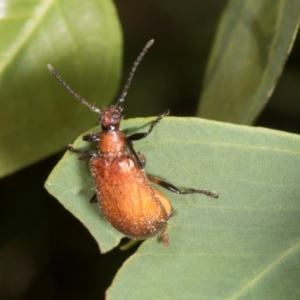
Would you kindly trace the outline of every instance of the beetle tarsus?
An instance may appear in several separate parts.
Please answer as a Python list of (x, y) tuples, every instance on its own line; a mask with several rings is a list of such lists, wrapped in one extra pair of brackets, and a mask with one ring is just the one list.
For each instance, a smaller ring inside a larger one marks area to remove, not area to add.
[(162, 243), (164, 247), (168, 247), (169, 245), (169, 237), (167, 232), (164, 232), (160, 234), (161, 240), (162, 238)]
[[(203, 190), (193, 189), (189, 189), (186, 193), (186, 194), (191, 193), (195, 193), (204, 194), (208, 196), (213, 198), (217, 198), (219, 197), (218, 193), (217, 193), (214, 191)], [(189, 192), (190, 191), (192, 192)]]

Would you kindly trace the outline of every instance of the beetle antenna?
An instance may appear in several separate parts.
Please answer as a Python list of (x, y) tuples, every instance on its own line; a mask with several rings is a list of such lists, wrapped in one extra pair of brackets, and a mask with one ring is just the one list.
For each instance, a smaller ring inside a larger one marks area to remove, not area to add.
[(132, 80), (133, 77), (137, 68), (137, 67), (148, 50), (152, 45), (154, 43), (154, 39), (151, 39), (145, 46), (142, 51), (139, 55), (134, 63), (132, 68), (129, 74), (129, 76), (121, 94), (117, 101), (115, 105), (118, 110), (121, 111), (122, 111), (122, 107), (121, 106), (124, 101), (127, 94), (129, 88), (131, 84)]
[(83, 98), (78, 94), (74, 92), (66, 82), (56, 71), (51, 64), (48, 64), (47, 66), (49, 70), (53, 75), (68, 91), (78, 100), (83, 104), (90, 108), (93, 111), (99, 114), (101, 113), (101, 110), (95, 106), (89, 103)]

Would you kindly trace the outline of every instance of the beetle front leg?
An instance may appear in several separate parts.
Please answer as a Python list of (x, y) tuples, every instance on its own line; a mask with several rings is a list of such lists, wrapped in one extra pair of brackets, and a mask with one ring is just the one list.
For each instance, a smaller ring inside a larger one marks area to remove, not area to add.
[(99, 156), (100, 155), (96, 152), (94, 152), (86, 151), (75, 148), (70, 144), (68, 146), (68, 150), (72, 152), (74, 152), (80, 155), (79, 158), (79, 160), (83, 160), (83, 161), (87, 160), (91, 160), (91, 159)]
[(152, 121), (150, 126), (148, 130), (148, 132), (136, 133), (131, 135), (125, 138), (128, 140), (132, 142), (132, 141), (136, 141), (144, 138), (148, 136), (152, 131), (155, 126), (161, 121), (163, 117), (169, 115), (170, 111), (167, 109), (166, 109), (153, 121)]
[(96, 131), (98, 132), (93, 132), (89, 134), (85, 135), (84, 135), (82, 139), (85, 141), (93, 143), (96, 143), (100, 141), (100, 137), (99, 139), (100, 133), (99, 135), (100, 131)]

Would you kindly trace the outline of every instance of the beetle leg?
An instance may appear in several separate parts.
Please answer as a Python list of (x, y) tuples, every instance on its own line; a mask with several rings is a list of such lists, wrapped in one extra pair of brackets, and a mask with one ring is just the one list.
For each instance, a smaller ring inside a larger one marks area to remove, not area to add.
[(144, 169), (146, 164), (145, 156), (137, 154), (133, 147), (132, 141), (136, 141), (142, 139), (146, 137), (150, 134), (154, 127), (156, 125), (160, 122), (162, 118), (170, 113), (170, 111), (169, 110), (165, 110), (153, 121), (152, 122), (149, 128), (148, 132), (140, 133), (136, 133), (126, 137), (127, 146), (132, 154), (135, 158), (138, 165), (139, 169)]
[(126, 136), (127, 140), (132, 141), (136, 141), (142, 139), (146, 137), (150, 134), (154, 127), (156, 125), (160, 122), (162, 118), (170, 113), (169, 109), (165, 110), (153, 121), (152, 122), (149, 128), (148, 132), (140, 133), (136, 133), (131, 135), (127, 137)]
[(173, 217), (178, 214), (177, 210), (172, 210), (169, 216), (168, 217), (169, 220), (172, 216)]
[(169, 238), (168, 233), (164, 231), (165, 232), (163, 232), (158, 236), (162, 239), (162, 243), (164, 247), (168, 247), (169, 245)]
[(214, 198), (218, 198), (218, 194), (216, 192), (212, 191), (205, 190), (201, 189), (194, 189), (192, 188), (181, 190), (172, 184), (162, 180), (162, 179), (149, 175), (147, 175), (148, 179), (153, 182), (159, 185), (176, 194), (183, 194), (181, 195), (188, 194), (193, 194), (195, 193), (204, 194), (210, 197)]
[(96, 143), (100, 141), (99, 134), (100, 131), (96, 131), (98, 132), (93, 132), (89, 134), (85, 135), (84, 135), (82, 139), (85, 141), (93, 143)]
[(70, 144), (68, 146), (68, 150), (72, 152), (74, 152), (78, 154), (80, 154), (79, 159), (80, 160), (91, 160), (93, 158), (97, 157), (99, 154), (96, 152), (94, 152), (86, 151), (75, 148)]
[(97, 203), (98, 201), (96, 192), (90, 200), (90, 203)]
[(138, 151), (137, 154), (139, 158), (143, 165), (144, 167), (146, 164), (146, 156), (142, 153)]
[(139, 169), (144, 169), (146, 164), (145, 156), (143, 155), (138, 154), (135, 150), (131, 141), (126, 138), (126, 142), (127, 146), (129, 149), (131, 153), (134, 157), (137, 163)]

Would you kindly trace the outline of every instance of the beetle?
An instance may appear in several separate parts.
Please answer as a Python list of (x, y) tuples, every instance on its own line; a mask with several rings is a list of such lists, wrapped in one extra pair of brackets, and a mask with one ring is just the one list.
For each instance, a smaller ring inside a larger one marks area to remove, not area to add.
[(94, 181), (96, 194), (90, 202), (98, 202), (105, 218), (114, 227), (126, 236), (132, 239), (142, 240), (155, 236), (161, 237), (164, 246), (169, 246), (169, 239), (167, 231), (168, 220), (176, 213), (173, 209), (171, 203), (167, 197), (149, 182), (153, 182), (176, 194), (184, 195), (197, 193), (206, 195), (213, 198), (218, 198), (218, 193), (201, 189), (189, 189), (181, 190), (172, 184), (154, 176), (146, 175), (145, 170), (146, 161), (145, 156), (135, 151), (133, 142), (147, 137), (164, 116), (169, 115), (169, 110), (163, 111), (151, 124), (147, 132), (137, 133), (126, 136), (120, 129), (120, 124), (122, 120), (122, 106), (129, 88), (136, 69), (143, 57), (155, 40), (150, 40), (145, 46), (133, 65), (126, 83), (120, 96), (115, 104), (102, 110), (88, 102), (72, 90), (50, 64), (48, 64), (49, 70), (60, 83), (80, 102), (94, 112), (99, 114), (99, 124), (102, 129), (84, 136), (83, 140), (98, 144), (98, 151), (92, 152), (74, 148), (71, 144), (67, 145), (69, 150), (80, 155), (78, 160), (89, 161), (91, 171)]

